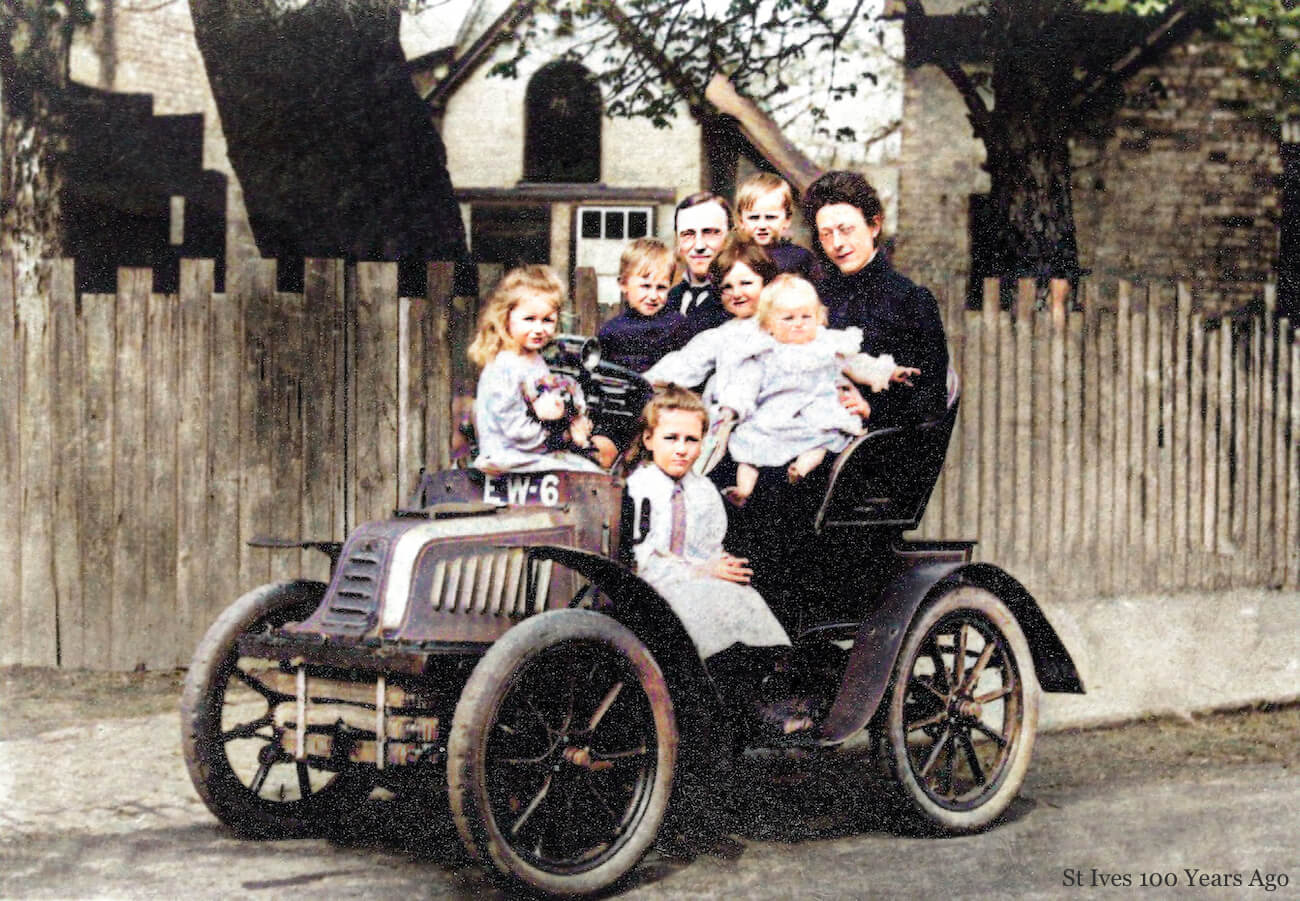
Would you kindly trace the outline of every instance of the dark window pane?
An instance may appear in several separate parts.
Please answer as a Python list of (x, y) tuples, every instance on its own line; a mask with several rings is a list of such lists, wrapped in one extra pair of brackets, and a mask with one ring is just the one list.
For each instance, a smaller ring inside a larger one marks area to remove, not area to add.
[(483, 263), (500, 263), (508, 267), (531, 263), (550, 263), (550, 206), (541, 205), (475, 204), (471, 211), (471, 237), (474, 260)]
[(596, 211), (583, 211), (581, 219), (581, 237), (585, 239), (597, 239), (601, 237), (601, 214)]
[(525, 180), (534, 182), (593, 183), (600, 181), (602, 106), (600, 90), (586, 69), (576, 62), (562, 61), (543, 66), (531, 79), (526, 90), (525, 107)]
[(624, 214), (621, 212), (605, 212), (605, 232), (604, 237), (608, 239), (622, 239), (624, 236)]
[(628, 238), (632, 239), (636, 238), (645, 237), (648, 233), (648, 214), (645, 212), (629, 212), (628, 217)]

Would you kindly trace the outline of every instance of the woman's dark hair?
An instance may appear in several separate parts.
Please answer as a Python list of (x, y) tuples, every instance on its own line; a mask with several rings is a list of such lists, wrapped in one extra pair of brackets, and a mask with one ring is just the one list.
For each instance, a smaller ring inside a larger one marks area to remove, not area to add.
[(715, 285), (719, 285), (733, 266), (738, 262), (744, 263), (767, 284), (779, 274), (779, 269), (763, 247), (733, 231), (729, 233), (717, 255), (710, 264), (709, 275)]
[(857, 207), (866, 222), (871, 223), (883, 214), (883, 205), (877, 192), (860, 173), (840, 170), (825, 173), (806, 189), (803, 200), (804, 213), (806, 222), (815, 229), (816, 215), (825, 206), (842, 203)]

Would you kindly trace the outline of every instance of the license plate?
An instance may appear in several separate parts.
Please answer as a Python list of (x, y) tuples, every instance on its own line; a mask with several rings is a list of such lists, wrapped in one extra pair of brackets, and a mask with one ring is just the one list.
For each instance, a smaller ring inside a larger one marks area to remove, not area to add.
[(483, 502), (497, 505), (554, 507), (562, 502), (560, 487), (560, 476), (555, 473), (537, 473), (533, 474), (513, 474), (484, 479)]

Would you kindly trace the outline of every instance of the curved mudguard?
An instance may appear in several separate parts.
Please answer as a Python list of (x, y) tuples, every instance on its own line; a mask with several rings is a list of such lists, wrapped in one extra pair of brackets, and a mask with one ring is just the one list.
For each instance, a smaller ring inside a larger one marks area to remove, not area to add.
[(1014, 614), (1028, 641), (1040, 687), (1049, 692), (1084, 693), (1083, 684), (1070, 655), (1037, 604), (1024, 586), (1000, 568), (984, 563), (924, 562), (906, 571), (885, 590), (878, 605), (859, 626), (841, 685), (830, 711), (821, 728), (821, 738), (829, 742), (843, 741), (863, 728), (872, 720), (888, 685), (903, 641), (920, 606), (937, 591), (954, 584), (972, 584), (996, 594)]
[(655, 589), (621, 565), (601, 555), (559, 545), (534, 545), (529, 548), (530, 555), (552, 560), (580, 574), (599, 588), (611, 600), (611, 605), (599, 610), (628, 628), (644, 642), (662, 668), (676, 703), (688, 698), (716, 705), (720, 699), (695, 646), (676, 615)]

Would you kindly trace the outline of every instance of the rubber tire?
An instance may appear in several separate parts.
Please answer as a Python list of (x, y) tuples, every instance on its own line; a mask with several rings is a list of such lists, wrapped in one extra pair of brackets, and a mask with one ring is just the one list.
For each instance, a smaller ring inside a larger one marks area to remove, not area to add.
[(208, 630), (198, 646), (184, 681), (181, 705), (182, 745), (185, 762), (194, 788), (209, 810), (222, 822), (248, 838), (298, 837), (322, 834), (346, 807), (366, 797), (371, 785), (358, 773), (341, 773), (310, 798), (277, 803), (253, 794), (232, 768), (220, 737), (226, 682), (237, 660), (236, 641), (244, 634), (306, 618), (317, 607), (327, 589), (323, 583), (303, 580), (269, 583), (246, 593), (229, 606)]
[[(996, 595), (982, 588), (963, 584), (951, 588), (928, 602), (915, 616), (896, 663), (887, 698), (883, 726), (878, 729), (879, 747), (886, 763), (897, 808), (909, 826), (921, 831), (960, 835), (984, 830), (1004, 814), (1021, 788), (1031, 760), (1036, 731), (1040, 695), (1028, 643), (1012, 612)], [(1020, 727), (1008, 758), (994, 778), (992, 791), (971, 810), (954, 810), (937, 803), (922, 786), (909, 759), (903, 730), (904, 702), (907, 692), (907, 678), (928, 634), (950, 614), (961, 610), (974, 612), (1002, 635), (1022, 685)]]
[[(472, 672), (457, 705), (448, 744), (449, 799), (455, 825), (470, 855), (492, 864), (500, 878), (548, 895), (591, 894), (612, 885), (632, 870), (652, 846), (665, 815), (672, 790), (678, 738), (674, 711), (662, 671), (644, 644), (629, 629), (601, 613), (577, 609), (549, 611), (530, 618), (511, 629), (491, 647)], [(492, 813), (486, 781), (486, 744), (501, 707), (521, 672), (550, 647), (573, 641), (593, 641), (607, 644), (631, 664), (647, 697), (654, 720), (657, 748), (655, 771), (648, 799), (642, 804), (639, 817), (612, 856), (579, 873), (556, 873), (537, 867), (519, 855), (504, 836)]]

